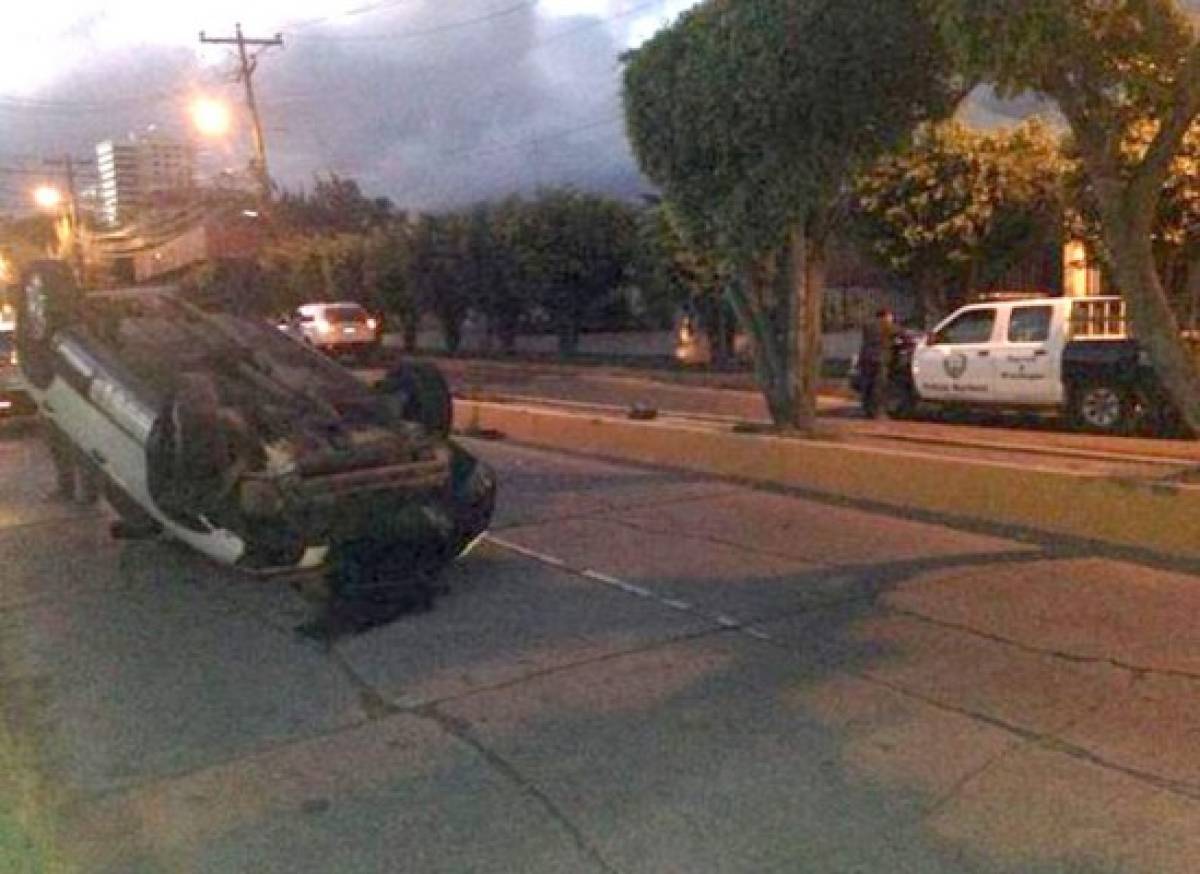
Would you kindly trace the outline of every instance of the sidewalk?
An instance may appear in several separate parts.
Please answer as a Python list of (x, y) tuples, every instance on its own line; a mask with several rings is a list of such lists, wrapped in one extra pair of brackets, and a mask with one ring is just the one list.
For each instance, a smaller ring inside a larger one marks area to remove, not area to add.
[[(700, 369), (671, 368), (657, 369), (573, 363), (442, 358), (430, 358), (448, 378), (458, 397), (507, 402), (587, 407), (610, 414), (638, 405), (653, 407), (661, 413), (707, 421), (765, 423), (769, 421), (762, 396), (750, 372), (717, 372)], [(819, 400), (825, 428), (835, 433), (897, 445), (910, 444), (1012, 452), (1071, 455), (1092, 453), (1164, 460), (1200, 466), (1200, 441), (1088, 434), (1064, 429), (1052, 420), (979, 415), (957, 423), (938, 420), (872, 422), (860, 418), (857, 402), (843, 380), (827, 380)]]
[(815, 440), (776, 436), (768, 433), (736, 433), (724, 424), (672, 417), (636, 422), (613, 411), (599, 412), (546, 405), (458, 399), (454, 421), (467, 432), (495, 432), (531, 446), (694, 472), (966, 524), (1055, 535), (1082, 543), (1104, 543), (1115, 548), (1162, 554), (1190, 561), (1200, 559), (1200, 486), (1188, 482), (1196, 467), (1190, 458), (1122, 455), (1064, 449), (1024, 451), (1001, 447), (896, 444), (867, 430), (866, 435), (832, 429)]

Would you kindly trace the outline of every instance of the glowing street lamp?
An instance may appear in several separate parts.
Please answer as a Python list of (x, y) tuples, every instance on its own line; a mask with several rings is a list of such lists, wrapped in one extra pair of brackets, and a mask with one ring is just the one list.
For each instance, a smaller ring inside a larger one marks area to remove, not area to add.
[(41, 185), (34, 189), (32, 194), (35, 204), (41, 209), (53, 212), (60, 227), (59, 232), (60, 243), (69, 251), (76, 270), (77, 278), (83, 281), (85, 266), (79, 231), (79, 224), (74, 193), (73, 181), (70, 181), (69, 194), (65, 194), (60, 189), (48, 184)]
[(231, 115), (228, 106), (224, 103), (215, 99), (202, 97), (195, 100), (191, 107), (192, 120), (198, 131), (205, 136), (216, 137), (224, 136), (229, 130), (231, 125)]
[(63, 203), (63, 194), (56, 188), (49, 185), (41, 185), (36, 188), (33, 193), (33, 197), (34, 201), (40, 208), (50, 210), (56, 209)]

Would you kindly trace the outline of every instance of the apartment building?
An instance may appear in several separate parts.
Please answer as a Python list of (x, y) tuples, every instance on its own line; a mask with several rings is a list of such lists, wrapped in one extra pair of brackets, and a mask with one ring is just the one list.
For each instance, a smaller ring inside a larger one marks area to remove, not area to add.
[(101, 222), (111, 227), (127, 223), (141, 211), (155, 206), (172, 197), (185, 193), (193, 187), (194, 155), (190, 144), (170, 139), (154, 130), (141, 135), (132, 135), (123, 140), (107, 140), (96, 145), (98, 180), (98, 214)]

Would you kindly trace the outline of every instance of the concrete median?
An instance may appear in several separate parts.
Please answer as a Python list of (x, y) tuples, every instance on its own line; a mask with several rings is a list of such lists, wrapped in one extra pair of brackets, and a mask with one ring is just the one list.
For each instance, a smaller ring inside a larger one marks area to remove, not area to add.
[(456, 424), (463, 429), (495, 430), (518, 443), (617, 460), (638, 462), (764, 484), (793, 488), (831, 497), (863, 501), (970, 521), (1028, 529), (1187, 559), (1200, 559), (1200, 487), (1156, 478), (1133, 478), (1081, 472), (1035, 459), (1002, 462), (985, 458), (946, 457), (935, 449), (883, 448), (833, 440), (788, 438), (775, 435), (734, 433), (728, 428), (678, 420), (641, 421), (527, 405), (456, 400)]

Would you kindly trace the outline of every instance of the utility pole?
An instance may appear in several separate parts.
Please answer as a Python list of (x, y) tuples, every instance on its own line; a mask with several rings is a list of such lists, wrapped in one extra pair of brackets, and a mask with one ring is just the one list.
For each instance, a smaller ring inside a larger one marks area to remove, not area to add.
[(78, 209), (78, 196), (75, 172), (75, 159), (68, 155), (55, 159), (45, 159), (43, 163), (48, 166), (61, 167), (66, 178), (66, 197), (67, 219), (70, 237), (69, 242), (71, 259), (81, 284), (85, 282), (85, 261), (82, 243)]
[(235, 26), (235, 37), (208, 38), (203, 30), (200, 34), (200, 43), (208, 44), (236, 45), (239, 59), (239, 72), (237, 78), (244, 86), (247, 106), (251, 117), (253, 142), (255, 156), (252, 162), (252, 171), (260, 187), (260, 196), (264, 206), (269, 202), (271, 193), (271, 182), (268, 170), (265, 142), (253, 87), (252, 78), (257, 67), (258, 55), (247, 53), (247, 46), (259, 47), (263, 52), (270, 47), (283, 47), (282, 35), (278, 33), (273, 38), (245, 38), (239, 22)]

